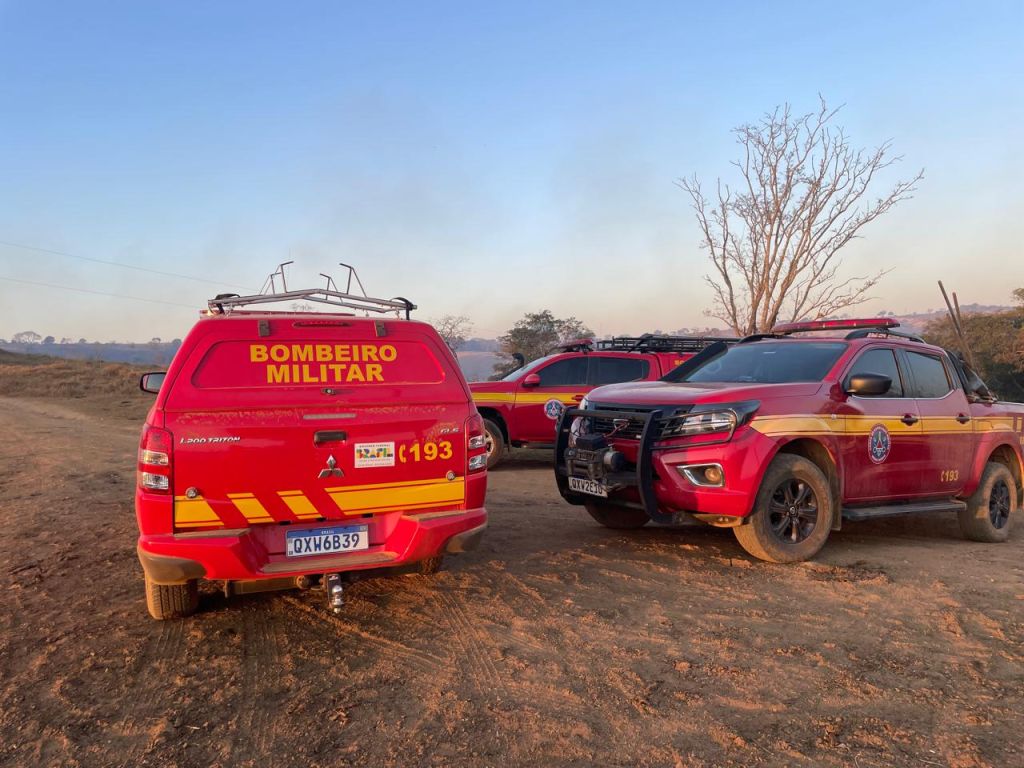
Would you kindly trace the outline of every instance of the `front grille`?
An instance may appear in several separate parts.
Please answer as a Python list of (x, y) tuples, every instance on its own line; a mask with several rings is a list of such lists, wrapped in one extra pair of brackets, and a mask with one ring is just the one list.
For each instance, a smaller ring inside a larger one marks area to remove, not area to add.
[[(661, 439), (671, 427), (676, 417), (686, 414), (693, 406), (675, 406), (647, 409), (597, 406), (593, 408), (596, 415), (588, 417), (589, 432), (608, 435), (614, 433), (613, 439), (640, 440), (644, 424), (644, 417), (653, 410), (661, 410), (665, 416), (658, 426), (659, 432), (654, 439)], [(615, 422), (623, 418), (630, 418), (625, 426), (616, 427)], [(619, 413), (615, 418), (601, 416), (601, 411)], [(623, 413), (637, 415), (634, 417), (622, 417)]]

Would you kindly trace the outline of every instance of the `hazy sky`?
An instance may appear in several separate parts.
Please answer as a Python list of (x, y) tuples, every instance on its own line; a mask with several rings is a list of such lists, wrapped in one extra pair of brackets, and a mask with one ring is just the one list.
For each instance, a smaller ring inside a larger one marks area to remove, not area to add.
[[(859, 146), (892, 139), (905, 162), (888, 181), (926, 169), (919, 193), (875, 224), (847, 251), (850, 275), (893, 266), (867, 310), (911, 311), (940, 306), (936, 278), (957, 289), (963, 302), (1009, 303), (1011, 288), (1024, 285), (1024, 3), (486, 3), (49, 3), (0, 1), (0, 240), (213, 280), (219, 285), (154, 275), (0, 244), (0, 338), (25, 329), (61, 336), (130, 340), (183, 336), (206, 299), (230, 285), (257, 288), (279, 261), (295, 259), (292, 285), (307, 284), (340, 260), (356, 264), (371, 295), (411, 297), (425, 319), (449, 312), (473, 317), (480, 335), (496, 336), (525, 312), (549, 308), (559, 315), (576, 315), (602, 334), (707, 324), (706, 258), (678, 176), (730, 177), (729, 161), (738, 155), (730, 129), (788, 100), (801, 112), (815, 107), (817, 93), (844, 107), (840, 122)], [(11, 279), (168, 301), (155, 304), (41, 287)]]

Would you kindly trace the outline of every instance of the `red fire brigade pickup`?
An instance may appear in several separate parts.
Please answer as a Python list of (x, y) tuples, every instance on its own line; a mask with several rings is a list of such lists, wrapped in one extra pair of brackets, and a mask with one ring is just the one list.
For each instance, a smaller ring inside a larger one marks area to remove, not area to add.
[(620, 337), (597, 341), (582, 339), (559, 348), (556, 352), (526, 364), (496, 382), (475, 382), (470, 384), (474, 400), (485, 424), (489, 468), (493, 468), (504, 458), (507, 446), (542, 448), (553, 448), (556, 422), (565, 407), (576, 405), (595, 387), (618, 382), (656, 380), (712, 343), (726, 339), (645, 334), (639, 337)]
[[(368, 299), (329, 289), (241, 297), (220, 295), (190, 332), (166, 372), (143, 376), (142, 389), (158, 394), (142, 432), (135, 503), (139, 532), (137, 551), (144, 571), (149, 612), (156, 619), (187, 615), (197, 609), (197, 580), (222, 580), (227, 594), (324, 585), (332, 609), (341, 608), (343, 583), (360, 571), (411, 565), (427, 573), (437, 569), (443, 554), (474, 548), (485, 527), (486, 456), (483, 426), (454, 356), (431, 326), (408, 319), (408, 301)], [(279, 300), (313, 301), (378, 315), (370, 318), (338, 313), (243, 311), (239, 306)]]
[[(558, 424), (555, 480), (568, 502), (584, 506), (599, 523), (614, 528), (636, 528), (650, 521), (676, 525), (693, 520), (733, 529), (740, 544), (753, 556), (773, 562), (795, 562), (813, 557), (842, 522), (897, 514), (957, 512), (964, 536), (975, 541), (1005, 542), (1014, 513), (1021, 506), (1024, 428), (1024, 405), (999, 402), (960, 357), (893, 330), (899, 324), (888, 318), (787, 324), (729, 345), (713, 344), (656, 382), (613, 385), (593, 390), (579, 407), (566, 410)], [(847, 332), (831, 338), (805, 334), (810, 331)]]

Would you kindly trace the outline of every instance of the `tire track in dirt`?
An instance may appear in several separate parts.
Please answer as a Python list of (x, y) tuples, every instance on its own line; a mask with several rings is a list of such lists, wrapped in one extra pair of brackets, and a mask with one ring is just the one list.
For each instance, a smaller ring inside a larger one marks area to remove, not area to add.
[(443, 609), (443, 615), (450, 623), (456, 640), (463, 649), (465, 658), (472, 671), (471, 679), (482, 695), (492, 695), (496, 692), (508, 697), (508, 691), (503, 677), (492, 660), (488, 651), (494, 648), (493, 641), (483, 632), (477, 629), (457, 602), (439, 589), (436, 593), (437, 599)]
[(326, 608), (318, 609), (291, 595), (282, 595), (279, 599), (299, 610), (308, 623), (326, 625), (339, 635), (346, 635), (357, 638), (380, 651), (398, 656), (415, 667), (421, 672), (428, 675), (432, 674), (439, 668), (448, 663), (447, 659), (374, 634), (361, 629), (332, 614), (326, 613)]
[(237, 765), (249, 763), (255, 764), (273, 752), (278, 714), (276, 702), (280, 687), (282, 662), (276, 622), (268, 616), (267, 605), (251, 604), (242, 607), (241, 657), (241, 678), (237, 694), (242, 712), (235, 720), (227, 758), (230, 764)]
[(146, 715), (145, 703), (162, 701), (158, 691), (166, 688), (165, 677), (167, 670), (178, 663), (185, 636), (185, 623), (181, 621), (166, 621), (160, 623), (158, 634), (145, 643), (141, 651), (124, 674), (132, 682), (124, 698), (138, 704), (128, 709), (124, 717), (114, 729), (116, 736), (127, 742), (121, 752), (123, 759), (118, 765), (124, 768), (135, 768), (151, 747), (152, 736), (144, 722), (140, 722)]

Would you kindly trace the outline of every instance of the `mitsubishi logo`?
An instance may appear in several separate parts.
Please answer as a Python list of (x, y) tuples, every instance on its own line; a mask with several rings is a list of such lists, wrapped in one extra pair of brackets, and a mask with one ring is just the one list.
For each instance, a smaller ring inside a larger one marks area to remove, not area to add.
[(333, 455), (329, 455), (326, 464), (326, 468), (321, 470), (318, 476), (319, 479), (324, 479), (334, 477), (344, 477), (344, 473), (341, 469), (337, 467), (337, 462)]

